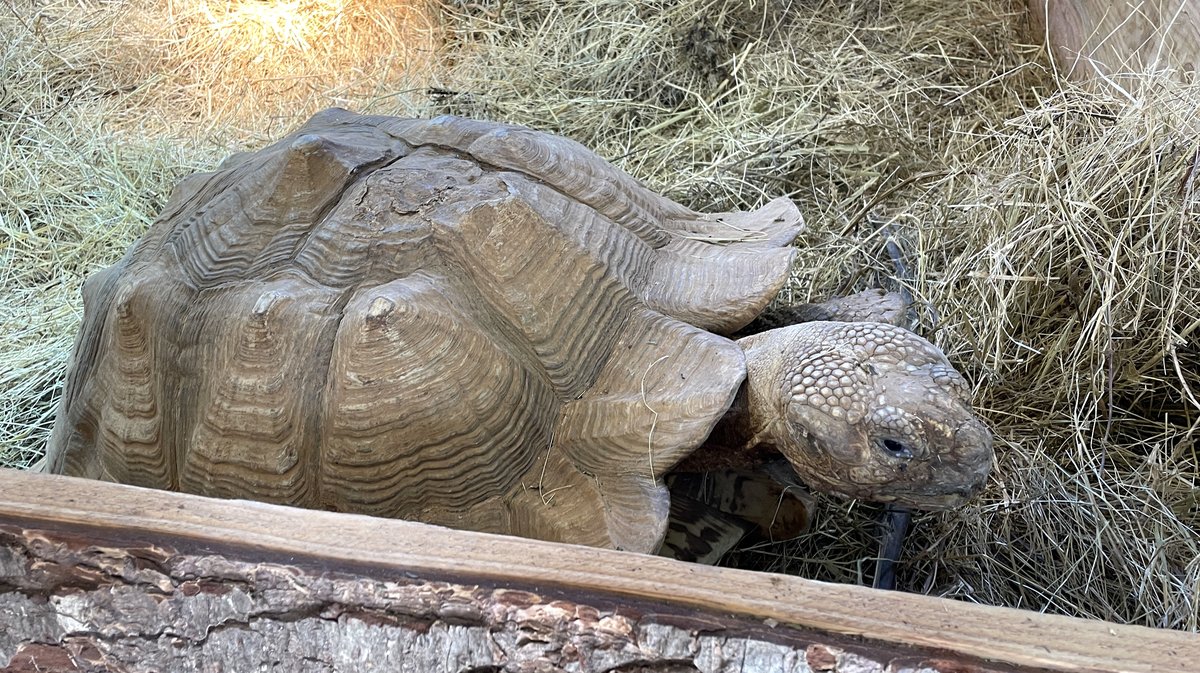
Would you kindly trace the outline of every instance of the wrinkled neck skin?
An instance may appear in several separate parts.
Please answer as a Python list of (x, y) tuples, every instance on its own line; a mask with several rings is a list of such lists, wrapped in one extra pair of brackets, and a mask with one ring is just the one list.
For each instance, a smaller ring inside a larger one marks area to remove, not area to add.
[(771, 442), (759, 441), (749, 403), (749, 387), (744, 381), (730, 408), (717, 424), (704, 445), (673, 469), (677, 472), (702, 472), (728, 470), (752, 472), (768, 461), (779, 458), (779, 453)]
[(905, 329), (878, 323), (811, 322), (763, 332), (738, 341), (746, 354), (747, 378), (730, 409), (713, 431), (702, 460), (725, 467), (746, 468), (764, 462), (774, 451), (782, 454), (805, 483), (816, 490), (932, 510), (961, 506), (982, 488), (993, 460), (991, 433), (971, 410), (967, 384), (935, 346)]
[(752, 471), (767, 461), (781, 457), (780, 444), (794, 444), (796, 450), (811, 452), (802, 434), (788, 439), (784, 410), (775, 408), (774, 402), (784, 399), (775, 386), (771, 385), (772, 379), (783, 375), (760, 357), (756, 362), (748, 361), (748, 377), (739, 390), (730, 408), (719, 421), (703, 447), (679, 465), (675, 470), (686, 472), (728, 470)]

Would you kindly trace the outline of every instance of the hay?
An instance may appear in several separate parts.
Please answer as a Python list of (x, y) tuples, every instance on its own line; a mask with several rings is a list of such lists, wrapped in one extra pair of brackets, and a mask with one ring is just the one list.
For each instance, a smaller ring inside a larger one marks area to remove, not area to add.
[[(1164, 75), (1135, 76), (1098, 92), (1056, 82), (1034, 48), (1022, 47), (1023, 3), (990, 0), (593, 2), (529, 0), (445, 5), (442, 56), (423, 99), (409, 69), (379, 64), (385, 48), (326, 43), (301, 30), (259, 22), (277, 40), (270, 60), (225, 44), (217, 50), (171, 22), (197, 16), (175, 2), (169, 15), (136, 3), (115, 31), (109, 4), (28, 27), (0, 7), (0, 30), (6, 38), (0, 130), (15, 140), (0, 158), (4, 342), (0, 344), (0, 460), (21, 465), (40, 453), (78, 313), (78, 283), (88, 271), (112, 261), (153, 215), (174, 178), (244, 143), (258, 143), (326, 103), (383, 111), (452, 112), (528, 124), (577, 138), (660, 191), (699, 209), (749, 208), (783, 192), (800, 202), (810, 226), (785, 301), (802, 301), (874, 285), (907, 286), (922, 306), (920, 330), (943, 346), (976, 386), (978, 404), (997, 430), (999, 459), (991, 485), (976, 505), (957, 513), (921, 516), (898, 574), (902, 588), (988, 603), (1196, 631), (1200, 603), (1200, 466), (1193, 439), (1200, 407), (1197, 205), (1197, 88)], [(795, 541), (741, 551), (732, 562), (837, 581), (861, 581), (871, 574), (874, 507), (825, 500), (815, 532)], [(368, 40), (384, 3), (346, 1)], [(898, 272), (888, 251), (889, 240), (905, 257), (906, 272)], [(277, 58), (286, 86), (265, 75)], [(217, 33), (233, 25), (205, 18)]]
[[(1074, 89), (1049, 97), (1022, 114), (951, 140), (943, 156), (945, 175), (891, 213), (919, 264), (911, 288), (940, 315), (934, 333), (978, 385), (978, 399), (1002, 440), (996, 475), (978, 507), (923, 521), (903, 576), (904, 586), (989, 603), (1194, 630), (1200, 601), (1200, 509), (1197, 505), (1199, 463), (1193, 438), (1197, 425), (1200, 358), (1193, 333), (1200, 324), (1200, 244), (1192, 179), (1200, 150), (1193, 127), (1200, 89), (1182, 89), (1165, 80), (1144, 81), (1136, 107)], [(793, 548), (754, 550), (769, 567), (849, 580), (863, 570), (849, 563), (871, 547), (865, 535), (831, 541), (827, 530)], [(868, 517), (835, 511), (835, 530), (871, 529)]]

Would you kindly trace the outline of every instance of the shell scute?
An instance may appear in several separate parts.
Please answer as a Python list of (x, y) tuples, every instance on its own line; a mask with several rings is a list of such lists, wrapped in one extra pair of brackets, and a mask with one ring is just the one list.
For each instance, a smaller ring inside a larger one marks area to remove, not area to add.
[(215, 195), (195, 208), (165, 241), (193, 287), (202, 288), (271, 271), (288, 262), (302, 243), (364, 169), (389, 162), (408, 150), (401, 144), (380, 142), (388, 137), (380, 132), (364, 136), (361, 130), (308, 132), (306, 126), (298, 136), (276, 145), (256, 157), (249, 158), (204, 184), (204, 190)]
[(453, 523), (445, 517), (475, 509), (516, 487), (548, 446), (556, 416), (554, 391), (521, 354), (521, 346), (507, 343), (503, 335), (482, 331), (471, 307), (447, 289), (454, 281), (423, 272), (359, 292), (346, 307), (333, 348), (325, 407), (325, 435), (321, 444), (327, 503), (341, 509), (395, 515), (407, 512), (438, 523)]
[(444, 156), (422, 148), (368, 174), (352, 187), (324, 219), (316, 223), (295, 256), (295, 263), (307, 274), (319, 282), (338, 287), (346, 287), (362, 283), (381, 282), (410, 273), (437, 258), (427, 213), (451, 192), (468, 188), (482, 173), (476, 164), (453, 157)]
[(160, 349), (153, 336), (155, 318), (153, 308), (148, 305), (149, 288), (144, 281), (125, 281), (116, 288), (110, 320), (105, 327), (108, 347), (118, 353), (118, 357), (102, 359), (97, 376), (112, 393), (103, 397), (99, 407), (100, 433), (98, 439), (104, 469), (130, 483), (159, 486), (171, 484), (169, 457), (156, 450), (165, 427), (160, 404), (160, 382), (154, 374)]
[(296, 392), (321, 389), (325, 374), (319, 367), (301, 366), (297, 363), (318, 363), (327, 358), (325, 340), (338, 323), (332, 309), (340, 300), (340, 292), (317, 284), (300, 275), (291, 273), (260, 282), (245, 282), (208, 290), (201, 302), (207, 309), (192, 314), (191, 329), (208, 337), (184, 351), (192, 364), (180, 392), (181, 398), (180, 431), (187, 433), (176, 445), (180, 463), (179, 482), (184, 490), (228, 497), (244, 497), (289, 504), (303, 504), (314, 497), (320, 482), (309, 468), (315, 463), (317, 397)]
[(561, 399), (574, 399), (590, 387), (611, 351), (620, 329), (638, 307), (637, 298), (607, 272), (605, 266), (518, 199), (511, 197), (474, 206), (457, 220), (457, 226), (439, 229), (446, 244), (446, 264), (473, 286), (497, 320), (509, 323), (531, 348)]
[(87, 304), (95, 308), (94, 322), (83, 327), (75, 350), (85, 378), (69, 381), (63, 398), (74, 403), (61, 409), (56, 424), (68, 429), (63, 439), (65, 445), (91, 447), (90, 451), (69, 457), (73, 474), (112, 479), (141, 486), (165, 488), (176, 486), (175, 455), (161, 450), (176, 425), (167, 401), (176, 380), (163, 374), (163, 367), (170, 364), (177, 342), (172, 338), (178, 332), (180, 309), (192, 294), (170, 271), (156, 264), (137, 265), (138, 274), (127, 274), (133, 265), (128, 257), (85, 288)]

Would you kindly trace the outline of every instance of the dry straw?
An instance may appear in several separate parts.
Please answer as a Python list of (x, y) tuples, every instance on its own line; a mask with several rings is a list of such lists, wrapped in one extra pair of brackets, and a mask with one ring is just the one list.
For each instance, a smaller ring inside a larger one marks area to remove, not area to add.
[[(328, 103), (387, 112), (452, 112), (528, 124), (577, 138), (657, 189), (698, 209), (749, 208), (784, 192), (800, 202), (810, 226), (785, 301), (807, 300), (868, 286), (907, 287), (919, 302), (920, 330), (942, 346), (975, 384), (978, 404), (997, 431), (998, 465), (980, 502), (961, 512), (920, 517), (898, 575), (903, 588), (986, 603), (1195, 630), (1200, 606), (1200, 465), (1193, 440), (1200, 412), (1200, 234), (1197, 230), (1200, 88), (1160, 74), (1123, 78), (1120, 87), (1090, 90), (1057, 81), (1025, 41), (1023, 3), (991, 0), (855, 0), (618, 2), (614, 0), (447, 3), (439, 16), (395, 2), (297, 2), (312, 20), (301, 25), (236, 15), (271, 3), (208, 2), (4, 5), (0, 0), (0, 229), (0, 451), (8, 464), (27, 464), (40, 453), (79, 314), (78, 285), (87, 272), (113, 261), (150, 220), (179, 174), (210, 165), (236, 145), (261, 143)], [(874, 508), (825, 500), (814, 532), (799, 540), (742, 550), (732, 562), (837, 581), (861, 581), (873, 565)], [(899, 272), (888, 244), (904, 258)]]

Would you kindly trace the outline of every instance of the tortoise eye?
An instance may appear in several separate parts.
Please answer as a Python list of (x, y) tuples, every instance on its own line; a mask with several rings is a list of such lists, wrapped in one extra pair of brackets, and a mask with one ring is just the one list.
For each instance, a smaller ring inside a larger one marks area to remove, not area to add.
[(908, 459), (913, 457), (914, 453), (907, 445), (897, 440), (887, 438), (878, 442), (878, 446), (886, 453), (895, 458)]

